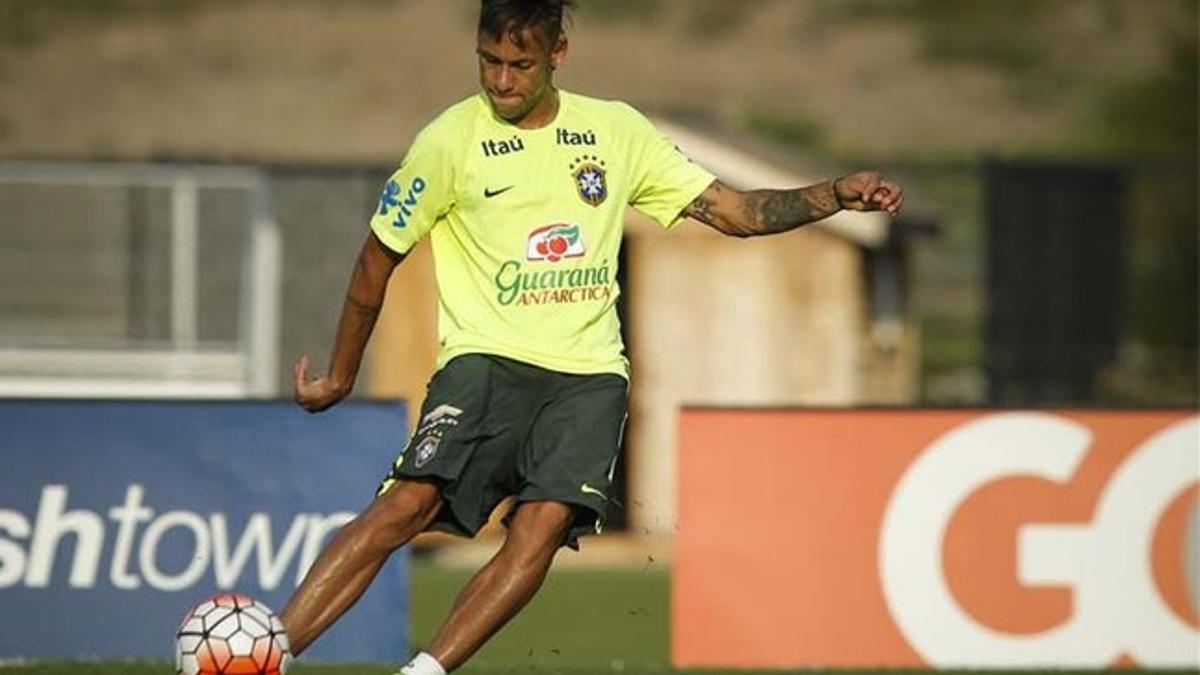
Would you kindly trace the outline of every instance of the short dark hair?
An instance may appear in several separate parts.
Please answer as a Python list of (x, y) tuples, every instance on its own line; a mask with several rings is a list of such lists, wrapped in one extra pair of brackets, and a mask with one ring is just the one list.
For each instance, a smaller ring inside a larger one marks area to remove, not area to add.
[(574, 0), (482, 0), (478, 31), (496, 39), (506, 34), (518, 47), (524, 47), (524, 33), (526, 29), (541, 29), (551, 48), (557, 43), (564, 30), (564, 23), (566, 10), (575, 6)]

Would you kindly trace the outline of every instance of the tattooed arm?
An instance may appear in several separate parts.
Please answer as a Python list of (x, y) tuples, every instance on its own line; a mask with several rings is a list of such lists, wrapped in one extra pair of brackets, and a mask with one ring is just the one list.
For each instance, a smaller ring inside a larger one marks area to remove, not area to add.
[(741, 237), (768, 235), (788, 231), (825, 218), (843, 209), (866, 211), (883, 210), (894, 216), (898, 214), (903, 202), (903, 190), (897, 185), (889, 182), (876, 172), (861, 172), (807, 187), (789, 190), (768, 190), (738, 191), (716, 181), (683, 211), (683, 215), (694, 218), (727, 235)]
[(389, 249), (372, 232), (362, 247), (350, 281), (338, 326), (329, 368), (329, 374), (310, 380), (307, 374), (309, 359), (305, 354), (296, 362), (293, 373), (295, 401), (310, 412), (318, 412), (334, 405), (352, 391), (363, 353), (383, 304), (388, 280), (395, 267), (403, 260), (404, 256)]

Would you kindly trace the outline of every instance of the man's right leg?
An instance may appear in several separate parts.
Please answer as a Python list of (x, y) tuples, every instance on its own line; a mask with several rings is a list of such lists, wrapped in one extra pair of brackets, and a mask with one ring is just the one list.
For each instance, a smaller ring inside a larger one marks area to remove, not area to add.
[(353, 520), (345, 525), (325, 548), (281, 613), (281, 620), (287, 632), (293, 654), (298, 655), (358, 600), (391, 554), (427, 527), (437, 514), (442, 504), (440, 489), (434, 481), (419, 479), (403, 479), (394, 484)]
[(564, 503), (543, 501), (520, 504), (510, 524), (504, 544), (489, 562), (477, 572), (459, 594), (447, 618), (435, 635), (427, 653), (445, 671), (455, 670), (528, 603), (539, 589), (574, 517), (573, 506)]

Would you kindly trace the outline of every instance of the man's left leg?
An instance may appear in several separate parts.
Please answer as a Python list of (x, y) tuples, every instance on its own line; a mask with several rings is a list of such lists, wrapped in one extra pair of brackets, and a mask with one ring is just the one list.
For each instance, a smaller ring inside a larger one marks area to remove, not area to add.
[(556, 552), (562, 545), (567, 531), (573, 520), (575, 506), (553, 501), (534, 501), (520, 504), (513, 515), (505, 542), (493, 558), (475, 574), (456, 599), (449, 616), (439, 629), (427, 652), (448, 671), (457, 668), (479, 649), (483, 644), (524, 607), (540, 588)]

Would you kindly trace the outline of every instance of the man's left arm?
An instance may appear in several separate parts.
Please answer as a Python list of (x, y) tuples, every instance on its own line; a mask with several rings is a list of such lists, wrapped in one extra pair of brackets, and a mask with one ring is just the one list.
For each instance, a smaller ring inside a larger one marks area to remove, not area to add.
[(683, 211), (682, 215), (696, 219), (727, 235), (741, 237), (760, 236), (785, 232), (828, 217), (844, 209), (859, 211), (885, 211), (895, 217), (903, 205), (903, 189), (887, 180), (879, 172), (867, 171), (852, 174), (811, 186), (788, 190), (766, 190), (738, 191), (716, 180)]

